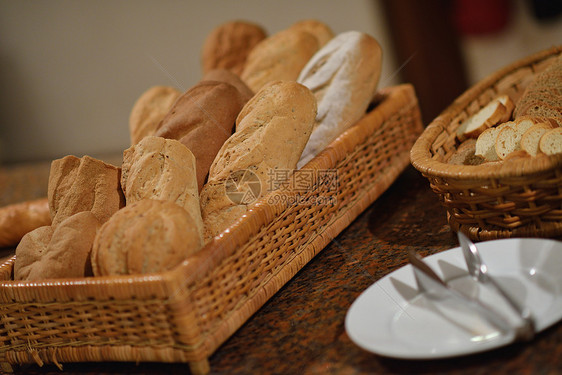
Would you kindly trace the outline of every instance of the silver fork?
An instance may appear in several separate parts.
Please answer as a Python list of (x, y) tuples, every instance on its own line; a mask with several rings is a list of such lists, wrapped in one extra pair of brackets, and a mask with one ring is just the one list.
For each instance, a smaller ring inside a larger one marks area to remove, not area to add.
[(522, 340), (530, 340), (534, 337), (535, 331), (535, 326), (533, 317), (529, 308), (525, 306), (520, 306), (494, 279), (488, 272), (488, 268), (482, 259), (476, 246), (465, 234), (459, 231), (457, 233), (459, 241), (467, 266), (469, 273), (472, 277), (476, 281), (489, 286), (499, 294), (507, 303), (514, 312), (520, 317), (522, 324), (515, 328), (516, 338)]
[(471, 298), (449, 287), (422, 259), (414, 250), (409, 250), (409, 260), (413, 268), (414, 274), (418, 287), (419, 291), (426, 294), (428, 298), (435, 300), (441, 300), (447, 298), (451, 298), (456, 302), (461, 304), (478, 314), (503, 334), (514, 333), (514, 327), (510, 325), (506, 318), (501, 315), (494, 310), (483, 304), (479, 300)]

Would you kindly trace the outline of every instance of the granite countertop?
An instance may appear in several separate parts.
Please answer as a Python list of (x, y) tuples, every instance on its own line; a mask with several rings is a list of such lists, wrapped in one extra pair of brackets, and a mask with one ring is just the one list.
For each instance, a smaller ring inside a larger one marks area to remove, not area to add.
[[(443, 360), (399, 360), (381, 357), (362, 350), (351, 341), (345, 332), (344, 319), (351, 304), (364, 290), (382, 277), (407, 263), (407, 249), (414, 249), (424, 256), (458, 246), (456, 237), (447, 224), (444, 210), (425, 179), (414, 168), (408, 167), (387, 191), (298, 273), (209, 358), (211, 374), (375, 374), (382, 373), (405, 374), (420, 373), (463, 374), (562, 373), (562, 325), (558, 324), (542, 332), (530, 343), (520, 343), (479, 354)], [(5, 204), (46, 195), (49, 162), (0, 168), (0, 203)], [(63, 363), (63, 373), (157, 374), (189, 373), (187, 364), (143, 363)], [(61, 374), (53, 364), (41, 368), (35, 365), (23, 365), (16, 369), (16, 373), (37, 374)], [(14, 249), (0, 249), (0, 258), (10, 255)]]

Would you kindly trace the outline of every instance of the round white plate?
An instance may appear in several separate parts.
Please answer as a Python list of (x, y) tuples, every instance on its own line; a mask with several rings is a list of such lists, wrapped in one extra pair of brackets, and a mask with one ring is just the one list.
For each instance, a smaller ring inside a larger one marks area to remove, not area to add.
[[(387, 357), (410, 359), (436, 359), (481, 352), (509, 344), (513, 338), (512, 334), (503, 335), (474, 314), (454, 304), (430, 300), (422, 293), (418, 292), (411, 265), (407, 265), (382, 278), (368, 288), (356, 299), (347, 312), (345, 323), (347, 333), (353, 342), (365, 350)], [(535, 321), (535, 328), (538, 333), (562, 319), (562, 242), (544, 239), (504, 239), (476, 243), (484, 261), (488, 266), (489, 272), (518, 302), (530, 307)], [(470, 293), (512, 320), (516, 318), (499, 296), (474, 282), (468, 275), (462, 251), (458, 247), (424, 258), (425, 262), (453, 287), (465, 293)]]

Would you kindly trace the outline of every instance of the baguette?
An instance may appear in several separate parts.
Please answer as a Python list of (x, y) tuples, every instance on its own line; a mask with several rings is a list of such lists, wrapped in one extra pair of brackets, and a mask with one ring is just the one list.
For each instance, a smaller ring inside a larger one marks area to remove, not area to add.
[(214, 69), (225, 69), (239, 75), (242, 71), (245, 65), (247, 57), (251, 50), (261, 41), (266, 38), (267, 34), (265, 30), (258, 24), (240, 20), (223, 23), (211, 31), (204, 41), (201, 53), (201, 59), (203, 75)]
[(156, 86), (150, 88), (141, 95), (135, 103), (131, 111), (129, 119), (129, 129), (131, 145), (138, 143), (141, 139), (154, 133), (162, 119), (169, 111), (173, 104), (182, 93), (176, 89), (168, 86)]
[(169, 201), (174, 203), (188, 211), (201, 235), (203, 228), (200, 209), (195, 160), (193, 153), (184, 145), (178, 141), (151, 136), (144, 139), (136, 145), (124, 151), (121, 179), (121, 184), (127, 205), (146, 199), (153, 199)]
[(521, 140), (523, 135), (528, 129), (534, 125), (534, 123), (531, 119), (525, 118), (521, 118), (514, 121), (506, 122), (507, 126), (503, 126), (501, 130), (498, 132), (495, 144), (496, 153), (498, 154), (499, 159), (504, 160), (510, 153), (521, 150)]
[(368, 106), (375, 94), (380, 76), (382, 61), (382, 49), (376, 40), (367, 34), (355, 31), (349, 31), (340, 34), (332, 39), (312, 57), (300, 74), (297, 81), (310, 89), (314, 94), (318, 103), (318, 113), (313, 131), (298, 164), (298, 168), (302, 167), (344, 131), (365, 115)]
[(255, 46), (248, 56), (243, 70), (240, 76), (247, 85), (253, 92), (257, 92), (269, 82), (281, 80), (290, 81), (296, 81), (301, 71), (310, 59), (319, 49), (319, 44), (317, 38), (309, 32), (303, 31), (296, 28), (288, 28), (268, 37)]
[(178, 140), (192, 152), (196, 160), (198, 190), (201, 190), (207, 178), (210, 166), (220, 148), (233, 132), (237, 116), (248, 98), (242, 95), (239, 90), (229, 83), (214, 81), (201, 81), (184, 93), (176, 102), (168, 114), (164, 117), (153, 136)]
[[(224, 144), (212, 164), (209, 173), (209, 179), (201, 192), (200, 200), (205, 232), (205, 241), (209, 241), (233, 223), (246, 212), (249, 204), (272, 190), (271, 171), (293, 171), (311, 133), (317, 109), (315, 97), (309, 89), (293, 81), (276, 81), (268, 84), (253, 97), (242, 110), (236, 121), (238, 130)], [(275, 111), (271, 108), (272, 96), (276, 101)], [(253, 199), (246, 199), (253, 195)]]
[(121, 169), (88, 156), (80, 158), (70, 155), (63, 158), (54, 160), (51, 164), (48, 186), (48, 198), (53, 227), (67, 218), (79, 212), (91, 211), (102, 224), (117, 211), (124, 206), (125, 201), (120, 184)]
[(41, 226), (47, 226), (51, 224), (51, 218), (47, 197), (38, 199), (12, 204), (0, 208), (0, 247), (15, 247), (25, 234)]

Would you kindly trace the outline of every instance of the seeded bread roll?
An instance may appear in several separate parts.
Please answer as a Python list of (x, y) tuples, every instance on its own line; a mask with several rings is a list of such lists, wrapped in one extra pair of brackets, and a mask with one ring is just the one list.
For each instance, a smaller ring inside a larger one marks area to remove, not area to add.
[(150, 88), (141, 95), (135, 103), (131, 111), (129, 119), (129, 127), (131, 142), (131, 146), (137, 143), (146, 136), (152, 135), (157, 128), (163, 117), (167, 114), (174, 103), (181, 94), (177, 89), (167, 86), (156, 86)]
[(547, 68), (536, 76), (526, 89), (516, 105), (514, 113), (515, 119), (523, 116), (542, 117), (552, 118), (556, 121), (558, 126), (562, 126), (562, 54)]
[(268, 83), (276, 80), (296, 81), (301, 71), (310, 59), (319, 49), (319, 44), (317, 38), (308, 32), (300, 30), (296, 28), (288, 28), (268, 37), (255, 46), (248, 56), (241, 78), (253, 92), (257, 92)]
[(55, 227), (51, 226), (43, 226), (25, 235), (16, 249), (16, 260), (14, 266), (14, 280), (38, 280), (56, 278), (78, 278), (92, 275), (90, 259), (90, 254), (96, 234), (101, 225), (99, 221), (91, 211), (84, 211), (67, 218)]
[(53, 227), (67, 218), (79, 212), (90, 211), (103, 223), (118, 210), (124, 206), (124, 198), (120, 183), (121, 169), (88, 156), (80, 158), (70, 155), (63, 158), (54, 160), (51, 164), (48, 186), (48, 197)]
[(27, 201), (8, 205), (0, 208), (0, 247), (9, 247), (16, 246), (25, 234), (41, 226), (47, 226), (51, 224), (50, 212), (47, 198), (41, 198), (35, 200)]
[(366, 112), (368, 106), (375, 94), (380, 76), (382, 63), (382, 49), (376, 40), (367, 34), (355, 31), (348, 31), (338, 35), (331, 40), (311, 58), (300, 74), (297, 81), (310, 89), (314, 94), (318, 102), (318, 113), (315, 126), (297, 167), (301, 168), (345, 130), (357, 122)]
[(208, 35), (203, 44), (201, 56), (203, 75), (214, 69), (227, 69), (237, 74), (241, 74), (248, 55), (255, 46), (267, 36), (266, 32), (260, 25), (245, 21), (238, 20), (225, 23), (217, 27)]
[(223, 143), (232, 135), (235, 124), (236, 117), (246, 102), (246, 97), (241, 94), (239, 90), (229, 83), (213, 81), (201, 81), (188, 90), (177, 100), (171, 110), (163, 119), (154, 135), (160, 137), (177, 140), (184, 144), (195, 156), (197, 173), (198, 189), (202, 189), (203, 185), (206, 180), (210, 166)]
[[(271, 190), (272, 185), (270, 180), (272, 171), (290, 171), (294, 169), (311, 132), (317, 110), (315, 97), (306, 87), (293, 81), (276, 81), (267, 85), (250, 100), (237, 118), (237, 131), (221, 148), (210, 169), (209, 180), (201, 192), (201, 207), (205, 230), (205, 240), (208, 241), (232, 224), (247, 210), (248, 204)], [(275, 96), (275, 108), (270, 107)], [(253, 199), (245, 199), (253, 195)]]
[(123, 208), (101, 227), (94, 241), (91, 257), (92, 267), (95, 276), (141, 274), (154, 273), (169, 270), (176, 266), (189, 256), (201, 248), (201, 239), (193, 219), (188, 212), (174, 203), (167, 201), (145, 199), (134, 203)]
[(170, 201), (175, 203), (189, 212), (201, 234), (203, 228), (200, 210), (199, 195), (196, 173), (196, 161), (191, 151), (179, 141), (153, 136), (145, 138), (136, 145), (124, 151), (122, 168), (121, 183), (127, 206), (143, 199), (153, 199)]

